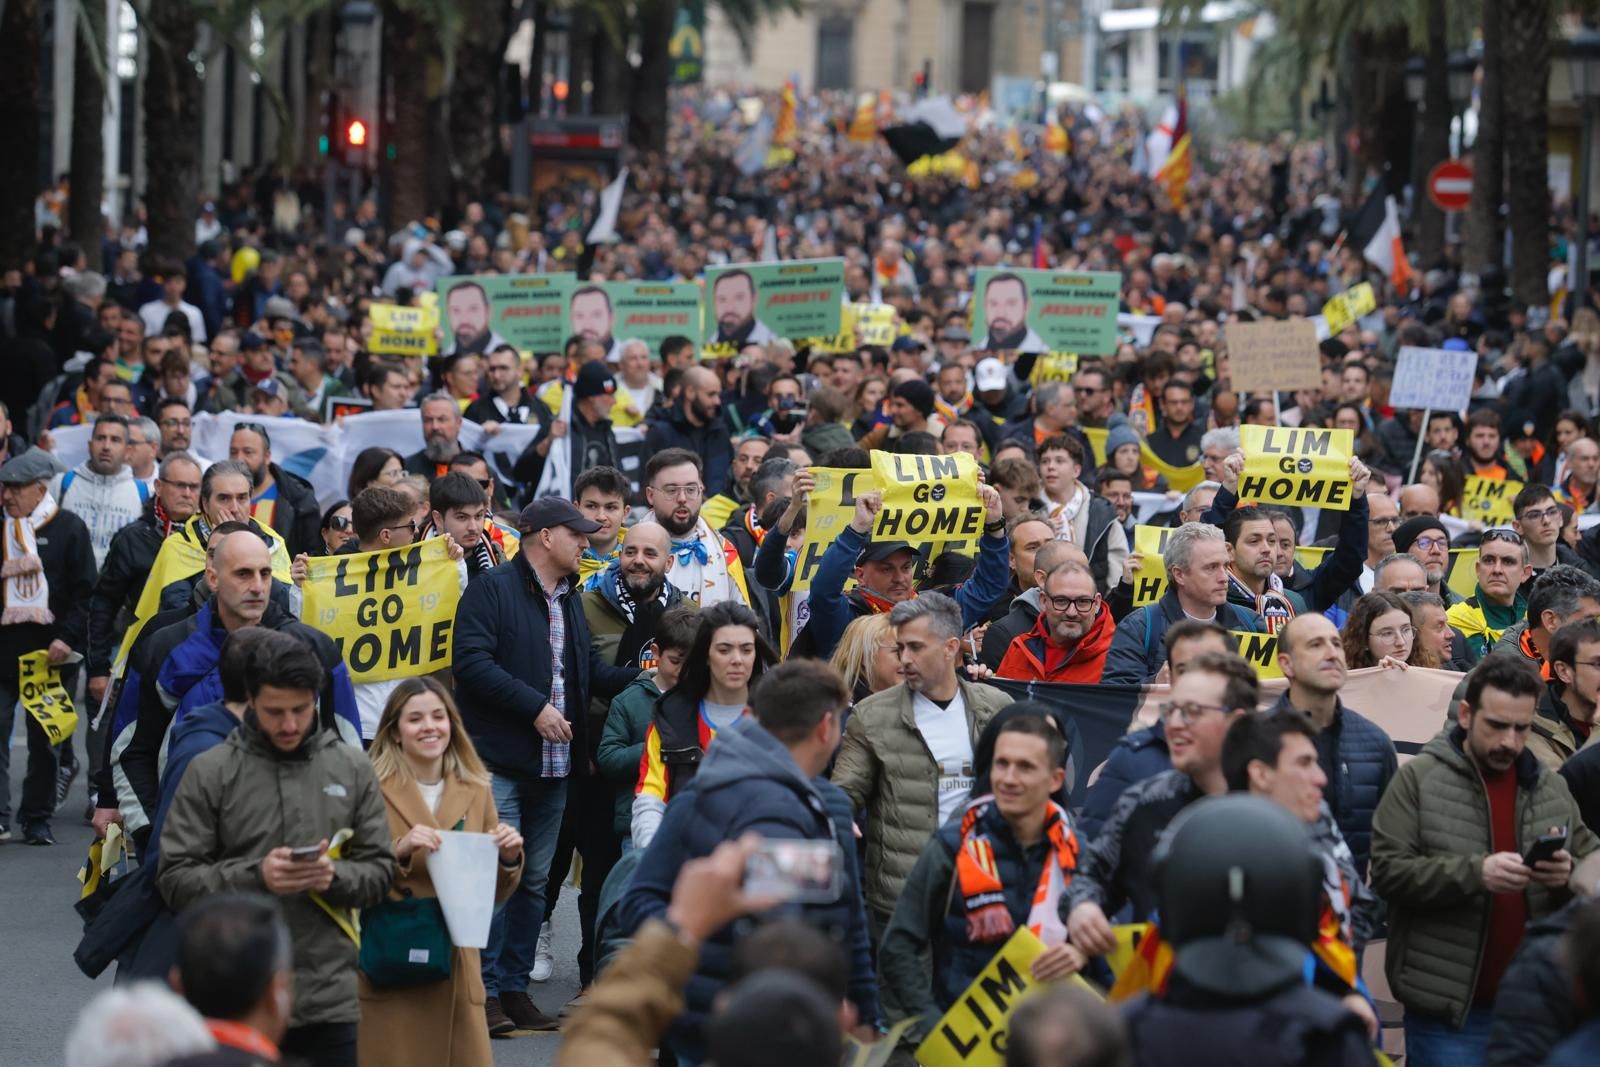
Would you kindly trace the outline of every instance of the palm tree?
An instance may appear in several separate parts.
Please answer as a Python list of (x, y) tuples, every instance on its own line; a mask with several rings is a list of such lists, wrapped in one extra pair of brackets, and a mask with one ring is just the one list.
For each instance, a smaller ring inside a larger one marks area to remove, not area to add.
[(1525, 305), (1541, 305), (1548, 300), (1550, 194), (1547, 182), (1548, 131), (1548, 86), (1551, 58), (1551, 0), (1521, 0), (1504, 6), (1505, 69), (1516, 74), (1504, 80), (1504, 113), (1509, 209), (1508, 218), (1512, 236), (1512, 286), (1516, 301)]
[(69, 164), (70, 182), (67, 229), (74, 241), (85, 250), (92, 268), (100, 264), (99, 250), (104, 235), (101, 208), (104, 186), (104, 161), (103, 123), (105, 111), (108, 61), (104, 3), (88, 2), (74, 5), (75, 39), (72, 121)]
[[(1446, 0), (1425, 0), (1426, 33), (1424, 113), (1417, 145), (1419, 157), (1412, 173), (1422, 183), (1435, 166), (1449, 157), (1449, 138), (1452, 109), (1449, 97)], [(1423, 268), (1431, 268), (1441, 260), (1444, 251), (1445, 213), (1419, 188), (1414, 190), (1417, 253)]]
[(41, 146), (39, 104), (41, 46), (38, 0), (7, 0), (0, 8), (0, 139), (13, 159), (12, 166), (0, 167), (0, 270), (19, 269), (32, 253), (34, 241), (34, 210), (38, 178), (35, 166)]
[(194, 217), (199, 186), (202, 86), (194, 60), (199, 14), (192, 0), (148, 0), (142, 12), (149, 52), (143, 93), (147, 184), (145, 199), (152, 257), (183, 262), (192, 254), (194, 243)]
[(1481, 275), (1501, 263), (1503, 245), (1501, 216), (1504, 194), (1505, 131), (1504, 126), (1504, 9), (1502, 4), (1491, 2), (1483, 5), (1481, 26), (1483, 47), (1481, 56), (1482, 78), (1479, 97), (1478, 126), (1472, 154), (1474, 173), (1471, 202), (1469, 206), (1462, 258), (1464, 268)]

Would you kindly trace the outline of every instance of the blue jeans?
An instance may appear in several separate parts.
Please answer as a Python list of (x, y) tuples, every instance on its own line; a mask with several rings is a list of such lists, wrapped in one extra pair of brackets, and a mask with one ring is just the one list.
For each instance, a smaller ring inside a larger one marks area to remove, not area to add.
[(1471, 1009), (1459, 1030), (1440, 1020), (1407, 1012), (1404, 1019), (1405, 1061), (1407, 1067), (1483, 1067), (1492, 1012), (1480, 1009)]
[(503, 992), (526, 992), (544, 913), (546, 883), (565, 811), (569, 778), (518, 779), (495, 773), (492, 778), (492, 792), (500, 821), (518, 829), (524, 838), (524, 868), (518, 888), (493, 916), (487, 948), (482, 951), (482, 975), (487, 996), (496, 997)]

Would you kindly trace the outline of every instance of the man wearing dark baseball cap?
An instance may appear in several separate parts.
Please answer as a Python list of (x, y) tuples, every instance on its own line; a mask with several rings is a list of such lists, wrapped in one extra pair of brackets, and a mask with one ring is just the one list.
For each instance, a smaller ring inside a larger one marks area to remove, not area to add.
[(618, 447), (609, 416), (615, 403), (616, 382), (603, 360), (582, 364), (571, 388), (571, 404), (564, 404), (554, 418), (543, 421), (539, 435), (520, 455), (513, 469), (514, 480), (536, 486), (535, 494), (574, 498), (573, 480), (584, 471), (597, 466), (618, 467)]
[[(586, 713), (591, 697), (607, 702), (635, 679), (639, 671), (612, 666), (595, 648), (577, 591), (578, 565), (591, 533), (600, 528), (566, 498), (538, 496), (519, 516), (522, 542), (514, 559), (481, 575), (463, 594), (453, 627), (456, 694), (464, 723), (492, 775), (492, 790), (500, 819), (523, 833), (526, 861), (519, 887), (494, 918), (487, 947), (482, 954), (486, 1023), (492, 1034), (519, 1029), (554, 1030), (558, 1023), (535, 1007), (527, 991), (544, 915), (546, 884), (573, 778), (586, 775), (593, 748), (586, 734)], [(592, 394), (573, 405), (574, 422), (587, 417), (580, 406), (593, 400)], [(581, 372), (577, 391), (594, 388)]]

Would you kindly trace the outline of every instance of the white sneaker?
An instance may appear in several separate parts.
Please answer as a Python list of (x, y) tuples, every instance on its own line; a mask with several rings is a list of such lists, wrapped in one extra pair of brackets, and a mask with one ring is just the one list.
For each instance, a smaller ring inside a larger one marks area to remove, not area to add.
[(545, 983), (551, 976), (553, 971), (552, 940), (552, 928), (550, 922), (545, 922), (541, 927), (537, 942), (535, 962), (530, 973), (531, 981)]

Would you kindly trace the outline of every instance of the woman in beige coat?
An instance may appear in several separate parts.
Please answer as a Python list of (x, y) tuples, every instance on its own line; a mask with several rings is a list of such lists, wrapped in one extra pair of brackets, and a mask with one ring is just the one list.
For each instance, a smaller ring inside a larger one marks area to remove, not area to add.
[[(500, 851), (495, 903), (506, 901), (518, 884), (523, 864), (523, 841), (515, 829), (499, 822), (490, 789), (490, 778), (465, 731), (450, 693), (431, 676), (402, 680), (387, 701), (370, 753), (385, 801), (398, 873), (388, 899), (436, 896), (426, 863), (426, 855), (440, 846), (440, 829), (492, 834)], [(491, 1067), (492, 1062), (478, 949), (456, 947), (449, 980), (403, 988), (379, 989), (360, 974), (359, 1064), (363, 1067)]]

